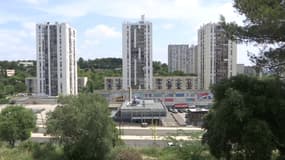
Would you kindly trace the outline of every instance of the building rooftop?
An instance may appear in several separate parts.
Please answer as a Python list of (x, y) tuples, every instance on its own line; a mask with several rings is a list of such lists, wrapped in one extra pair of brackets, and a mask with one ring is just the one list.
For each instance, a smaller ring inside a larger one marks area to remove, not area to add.
[(164, 109), (163, 104), (159, 101), (151, 100), (147, 99), (141, 100), (143, 99), (136, 99), (136, 98), (131, 101), (127, 101), (123, 103), (121, 109), (124, 110), (153, 110), (160, 109), (158, 110)]

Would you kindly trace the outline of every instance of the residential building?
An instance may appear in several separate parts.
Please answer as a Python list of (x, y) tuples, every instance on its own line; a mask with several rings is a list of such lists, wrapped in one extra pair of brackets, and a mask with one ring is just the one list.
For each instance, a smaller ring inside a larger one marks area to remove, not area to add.
[(35, 77), (28, 77), (26, 78), (25, 79), (25, 84), (27, 89), (27, 93), (32, 94), (36, 94), (38, 90), (37, 89), (37, 78)]
[[(27, 89), (27, 93), (33, 94), (37, 94), (38, 92), (38, 86), (37, 86), (38, 84), (37, 77), (29, 77), (25, 78), (25, 84)], [(87, 86), (88, 78), (89, 77), (78, 77), (78, 88), (77, 90), (79, 91), (85, 87)]]
[(193, 74), (197, 75), (198, 73), (198, 47), (197, 45), (191, 45), (188, 49), (188, 56), (185, 58), (187, 58), (187, 62), (186, 73)]
[[(157, 77), (153, 77), (153, 81), (152, 79), (153, 84), (150, 85), (152, 85), (154, 90), (197, 90), (198, 88), (198, 78), (195, 76), (172, 76), (166, 77), (161, 76)], [(120, 77), (105, 77), (104, 82), (104, 89), (107, 90), (111, 90), (113, 91), (122, 89), (122, 78)]]
[(198, 34), (198, 71), (199, 85), (201, 89), (208, 89), (213, 84), (217, 83), (222, 80), (229, 78), (236, 75), (237, 51), (237, 47), (236, 42), (231, 40), (227, 38), (224, 29), (218, 24), (213, 23), (209, 23), (204, 25), (199, 29)]
[(122, 88), (122, 77), (105, 77), (104, 80), (104, 89), (107, 90), (121, 90)]
[(197, 90), (198, 88), (198, 80), (196, 76), (172, 76), (166, 77), (160, 76), (162, 77), (154, 77), (153, 89), (158, 90)]
[(187, 73), (187, 66), (191, 66), (189, 65), (190, 61), (190, 57), (188, 54), (188, 45), (184, 44), (171, 44), (173, 45), (168, 45), (168, 71), (171, 72), (177, 71), (181, 71), (185, 73)]
[(237, 74), (244, 74), (245, 66), (244, 64), (237, 64)]
[(237, 64), (237, 74), (242, 74), (250, 76), (258, 76), (258, 74), (256, 70), (256, 67), (254, 66), (246, 66), (243, 64)]
[(78, 91), (79, 91), (86, 87), (87, 86), (88, 78), (89, 77), (78, 77)]
[(144, 16), (142, 16), (141, 21), (134, 23), (130, 23), (128, 22), (123, 24), (122, 29), (123, 30), (122, 34), (123, 62), (123, 82), (122, 86), (126, 91), (130, 87), (134, 89), (152, 89), (153, 72), (152, 59), (152, 23), (144, 20)]
[(34, 66), (34, 62), (32, 61), (20, 61), (19, 60), (18, 65), (23, 65), (24, 67), (33, 66)]
[[(257, 71), (256, 72), (256, 67), (254, 66), (245, 66), (244, 69), (244, 74), (251, 76), (258, 76), (259, 75)], [(262, 75), (262, 73), (259, 74)]]
[(198, 50), (197, 45), (191, 45), (190, 47), (186, 44), (170, 44), (172, 45), (168, 45), (168, 71), (171, 72), (177, 71), (181, 71), (187, 74), (197, 74), (197, 54)]
[(37, 63), (37, 87), (39, 95), (46, 96), (58, 96), (59, 94), (64, 95), (76, 95), (78, 91), (77, 84), (77, 73), (76, 50), (76, 30), (67, 23), (60, 23), (50, 24), (49, 22), (45, 24), (36, 24), (36, 41)]
[(6, 69), (6, 75), (7, 77), (11, 77), (15, 75), (16, 72), (15, 69)]

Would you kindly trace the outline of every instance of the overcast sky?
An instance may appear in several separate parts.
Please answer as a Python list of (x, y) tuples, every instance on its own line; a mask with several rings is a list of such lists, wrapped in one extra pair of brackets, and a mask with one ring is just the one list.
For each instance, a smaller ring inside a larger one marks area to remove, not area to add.
[[(121, 31), (122, 23), (126, 21), (133, 22), (140, 20), (140, 16), (144, 13), (145, 19), (153, 23), (153, 58), (163, 62), (167, 62), (167, 48), (168, 44), (197, 44), (197, 30), (204, 24), (211, 22), (218, 22), (221, 14), (225, 16), (227, 21), (234, 21), (242, 25), (243, 17), (237, 14), (233, 7), (231, 0), (137, 0), (1, 0), (0, 11), (0, 60), (36, 59), (35, 44), (35, 24), (48, 22), (66, 22), (73, 26), (77, 31), (77, 41), (78, 53), (77, 57), (82, 57), (85, 59), (90, 59), (106, 57), (122, 57), (122, 47), (121, 43), (122, 39)], [(238, 45), (238, 63), (251, 64), (248, 59), (247, 52), (252, 50), (253, 46)]]

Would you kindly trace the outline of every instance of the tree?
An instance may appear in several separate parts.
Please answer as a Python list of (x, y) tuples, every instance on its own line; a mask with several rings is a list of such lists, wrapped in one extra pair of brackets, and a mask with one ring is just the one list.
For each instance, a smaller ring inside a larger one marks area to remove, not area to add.
[(285, 101), (284, 97), (285, 93), (285, 83), (274, 77), (270, 77), (266, 79), (260, 80), (256, 78), (241, 75), (224, 81), (213, 86), (212, 91), (214, 95), (215, 102), (213, 107), (205, 118), (204, 128), (206, 129), (206, 133), (203, 136), (203, 142), (208, 144), (211, 152), (215, 157), (219, 158), (248, 160), (256, 159), (261, 160), (266, 160), (271, 159), (272, 151), (278, 150), (280, 155), (279, 159), (285, 159), (285, 115)]
[(237, 10), (239, 14), (244, 15), (246, 18), (242, 27), (233, 22), (231, 23), (226, 23), (223, 17), (221, 23), (227, 32), (230, 37), (237, 40), (241, 42), (251, 42), (263, 45), (264, 47), (258, 56), (252, 55), (251, 56), (252, 61), (256, 63), (259, 68), (267, 71), (272, 72), (279, 76), (284, 78), (285, 64), (285, 4), (285, 0), (258, 0), (260, 1), (252, 0), (234, 0), (234, 6)]
[(7, 107), (1, 111), (0, 118), (0, 138), (3, 140), (8, 142), (11, 147), (14, 147), (16, 141), (19, 140), (23, 141), (29, 138), (31, 134), (31, 131), (35, 128), (36, 124), (36, 117), (32, 111), (21, 106), (9, 106)]
[(60, 105), (55, 109), (55, 111), (49, 114), (47, 120), (47, 133), (57, 137), (57, 139), (64, 147), (64, 153), (67, 159), (102, 160), (106, 159), (110, 151), (115, 144), (116, 146), (116, 140), (118, 139), (116, 130), (114, 125), (110, 117), (106, 100), (102, 97), (98, 95), (88, 94), (82, 94), (78, 96), (59, 97), (59, 101)]

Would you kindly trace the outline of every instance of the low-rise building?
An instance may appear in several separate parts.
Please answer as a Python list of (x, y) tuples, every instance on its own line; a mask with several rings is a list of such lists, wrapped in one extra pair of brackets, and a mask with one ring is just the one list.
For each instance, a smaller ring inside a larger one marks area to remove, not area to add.
[(122, 77), (105, 77), (104, 80), (104, 89), (107, 90), (121, 90), (122, 88)]
[(200, 108), (191, 108), (193, 109), (189, 109), (189, 111), (187, 115), (187, 118), (186, 123), (190, 125), (201, 127), (203, 125), (204, 119), (203, 121), (204, 116), (208, 113), (209, 110), (208, 109)]
[(116, 120), (120, 122), (132, 122), (141, 123), (145, 122), (150, 123), (160, 124), (161, 120), (161, 118), (166, 117), (166, 109), (160, 101), (141, 99), (136, 99), (134, 98), (133, 100), (124, 102), (119, 109), (119, 110), (116, 115)]
[[(152, 82), (154, 83), (152, 85), (154, 90), (197, 90), (198, 88), (198, 80), (196, 76), (169, 76), (167, 77), (161, 76), (157, 77), (154, 77)], [(104, 82), (105, 87), (104, 85), (105, 90), (121, 90), (122, 88), (122, 78), (120, 77), (105, 77)]]
[(16, 72), (15, 69), (6, 69), (6, 75), (7, 77), (11, 77), (15, 75)]
[(244, 74), (245, 65), (243, 64), (237, 64), (237, 74)]
[[(37, 77), (28, 77), (26, 78), (25, 79), (25, 84), (27, 89), (27, 93), (32, 94), (38, 94), (38, 90), (37, 90), (38, 88)], [(78, 80), (78, 90), (79, 90), (87, 86), (88, 78), (89, 77), (78, 77), (77, 82)]]
[(78, 77), (78, 89), (79, 91), (86, 87), (87, 86), (88, 78), (89, 77)]
[(34, 62), (32, 61), (20, 61), (19, 60), (18, 65), (23, 65), (24, 67), (33, 66), (34, 66)]
[(251, 76), (257, 76), (258, 74), (255, 67), (253, 66), (245, 66), (244, 69), (244, 74)]
[(25, 84), (27, 89), (27, 93), (32, 94), (38, 93), (37, 92), (37, 78), (35, 77), (29, 77), (25, 78)]
[(156, 90), (197, 90), (198, 88), (198, 80), (196, 76), (172, 76), (166, 77), (160, 76), (162, 77), (154, 77), (153, 84), (153, 88)]

